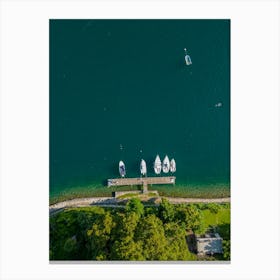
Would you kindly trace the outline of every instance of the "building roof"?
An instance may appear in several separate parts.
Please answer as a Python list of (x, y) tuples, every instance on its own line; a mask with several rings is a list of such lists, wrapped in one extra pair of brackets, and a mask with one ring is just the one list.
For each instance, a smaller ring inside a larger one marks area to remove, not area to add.
[(222, 239), (218, 233), (214, 233), (212, 234), (206, 234), (202, 236), (198, 236), (196, 237), (197, 243), (197, 253), (200, 255), (213, 254), (217, 253), (221, 253), (223, 252), (222, 247)]

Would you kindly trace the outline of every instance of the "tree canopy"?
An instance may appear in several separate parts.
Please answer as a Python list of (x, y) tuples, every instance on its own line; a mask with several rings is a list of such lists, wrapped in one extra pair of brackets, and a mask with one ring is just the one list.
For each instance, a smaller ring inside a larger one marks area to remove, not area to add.
[[(70, 209), (57, 214), (50, 219), (50, 258), (54, 260), (133, 260), (137, 261), (150, 260), (196, 260), (196, 255), (190, 252), (186, 240), (186, 235), (190, 232), (205, 232), (203, 211), (208, 211), (209, 215), (216, 215), (215, 212), (220, 211), (217, 207), (210, 205), (208, 210), (207, 206), (191, 204), (174, 205), (163, 199), (161, 204), (157, 207), (145, 207), (139, 199), (131, 199), (124, 208), (115, 209), (111, 208), (93, 207)], [(227, 240), (223, 243), (224, 253), (223, 259), (230, 259), (229, 224), (222, 224), (217, 228)]]
[(130, 199), (128, 203), (126, 205), (126, 211), (130, 213), (131, 212), (132, 212), (136, 213), (139, 217), (143, 215), (144, 213), (144, 205), (142, 204), (140, 199), (136, 198), (131, 198), (133, 199)]

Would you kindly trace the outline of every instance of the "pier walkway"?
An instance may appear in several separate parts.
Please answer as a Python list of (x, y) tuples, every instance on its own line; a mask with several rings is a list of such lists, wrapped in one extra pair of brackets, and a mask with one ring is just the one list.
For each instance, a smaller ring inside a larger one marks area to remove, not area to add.
[(107, 187), (114, 186), (127, 186), (138, 185), (142, 185), (146, 187), (148, 185), (167, 184), (175, 184), (175, 181), (176, 177), (172, 176), (169, 176), (165, 177), (150, 177), (130, 178), (122, 178), (108, 179)]

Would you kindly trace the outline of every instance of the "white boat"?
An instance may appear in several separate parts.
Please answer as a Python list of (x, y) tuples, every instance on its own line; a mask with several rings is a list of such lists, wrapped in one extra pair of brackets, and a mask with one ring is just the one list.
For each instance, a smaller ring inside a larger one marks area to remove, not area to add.
[(176, 163), (174, 159), (173, 158), (170, 162), (170, 172), (174, 173), (175, 171), (176, 173)]
[(161, 167), (162, 169), (161, 163), (161, 159), (160, 161), (159, 155), (157, 155), (155, 160), (154, 163), (154, 170), (156, 174), (160, 174), (161, 172)]
[(186, 65), (191, 65), (192, 63), (190, 56), (187, 54), (187, 49), (186, 48), (184, 49), (185, 53), (185, 61)]
[(162, 168), (162, 169), (164, 173), (168, 173), (170, 168), (170, 162), (168, 156), (166, 155), (163, 161)]
[(222, 103), (220, 102), (218, 103), (217, 104), (216, 102), (215, 107), (222, 107)]
[(147, 174), (147, 169), (145, 160), (142, 159), (140, 165), (140, 170), (142, 176), (143, 174), (143, 176)]
[(126, 173), (125, 165), (123, 161), (120, 161), (119, 164), (119, 172), (121, 176), (121, 177), (125, 177)]

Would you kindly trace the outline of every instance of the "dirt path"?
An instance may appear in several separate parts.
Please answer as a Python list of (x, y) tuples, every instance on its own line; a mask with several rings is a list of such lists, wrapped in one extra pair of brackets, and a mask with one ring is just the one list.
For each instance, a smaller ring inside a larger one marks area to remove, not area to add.
[[(124, 207), (116, 204), (120, 201), (115, 198), (109, 197), (91, 197), (89, 198), (78, 198), (57, 203), (49, 206), (49, 213), (52, 214), (57, 213), (61, 211), (66, 208), (75, 207), (97, 206), (108, 207)], [(230, 202), (230, 198), (215, 198), (211, 199), (205, 198), (183, 198), (163, 197), (171, 201), (169, 202), (174, 204), (185, 203), (221, 203)]]
[(169, 200), (169, 202), (174, 204), (183, 203), (223, 203), (230, 202), (230, 197), (224, 198), (214, 198), (210, 199), (206, 198), (182, 198), (164, 197)]

